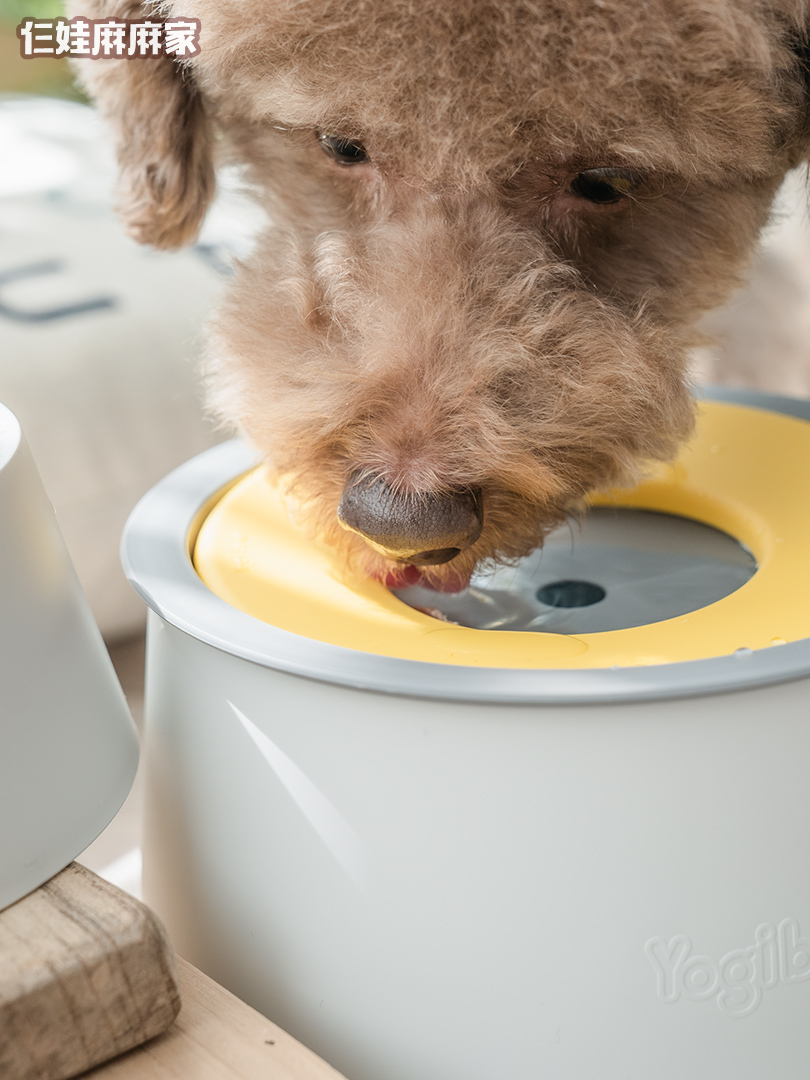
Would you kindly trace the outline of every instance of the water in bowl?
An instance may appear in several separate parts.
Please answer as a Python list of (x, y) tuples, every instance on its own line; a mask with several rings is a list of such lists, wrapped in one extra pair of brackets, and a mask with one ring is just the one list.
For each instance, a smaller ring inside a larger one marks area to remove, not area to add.
[(625, 508), (593, 508), (581, 523), (572, 522), (550, 533), (542, 548), (515, 564), (476, 573), (465, 591), (448, 595), (417, 586), (392, 590), (409, 606), (435, 611), (452, 622), (477, 629), (535, 631), (578, 634), (625, 629), (681, 616), (720, 600), (745, 584), (758, 569), (751, 553), (730, 535), (697, 521), (663, 513)]

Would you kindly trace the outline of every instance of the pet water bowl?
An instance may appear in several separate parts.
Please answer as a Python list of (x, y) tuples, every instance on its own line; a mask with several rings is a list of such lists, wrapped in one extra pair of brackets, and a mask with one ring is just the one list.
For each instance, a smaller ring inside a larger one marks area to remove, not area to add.
[(239, 443), (217, 447), (172, 474), (137, 506), (124, 537), (124, 558), (130, 579), (151, 608), (147, 668), (147, 816), (143, 889), (181, 952), (355, 1080), (678, 1080), (806, 1080), (810, 1049), (810, 439), (810, 405), (752, 395), (703, 402), (696, 436), (674, 466), (660, 468), (635, 491), (614, 493), (591, 518), (552, 537), (543, 554), (475, 580), (464, 596), (393, 594), (375, 582), (350, 578), (334, 555), (304, 540), (266, 476)]

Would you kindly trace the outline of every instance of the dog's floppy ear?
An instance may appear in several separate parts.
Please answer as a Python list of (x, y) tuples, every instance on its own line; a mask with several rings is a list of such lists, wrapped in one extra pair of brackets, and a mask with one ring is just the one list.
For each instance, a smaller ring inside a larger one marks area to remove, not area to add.
[[(120, 174), (116, 205), (134, 239), (161, 248), (177, 247), (194, 239), (215, 189), (211, 149), (211, 132), (204, 105), (189, 68), (167, 55), (154, 58), (112, 59), (74, 59), (72, 67), (114, 130)], [(125, 0), (71, 0), (76, 13), (89, 18), (143, 19), (155, 17), (150, 4)]]

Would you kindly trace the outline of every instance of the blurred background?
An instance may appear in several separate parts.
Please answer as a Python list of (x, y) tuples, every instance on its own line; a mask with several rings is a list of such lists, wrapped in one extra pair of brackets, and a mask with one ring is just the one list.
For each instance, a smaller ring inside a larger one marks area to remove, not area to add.
[(0, 92), (28, 93), (61, 97), (83, 101), (84, 97), (75, 86), (66, 59), (47, 59), (41, 63), (31, 63), (21, 59), (19, 41), (16, 35), (16, 28), (25, 16), (37, 19), (52, 19), (64, 15), (64, 4), (56, 0), (0, 0)]

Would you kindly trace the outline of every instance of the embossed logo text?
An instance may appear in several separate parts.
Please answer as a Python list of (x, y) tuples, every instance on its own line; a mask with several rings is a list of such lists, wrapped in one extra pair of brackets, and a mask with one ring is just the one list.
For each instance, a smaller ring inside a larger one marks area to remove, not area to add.
[(714, 998), (720, 1011), (730, 1017), (742, 1017), (750, 1014), (760, 1002), (763, 991), (775, 987), (778, 982), (795, 983), (810, 980), (810, 939), (801, 937), (799, 925), (795, 919), (786, 918), (776, 926), (769, 923), (760, 924), (754, 932), (754, 945), (730, 951), (719, 959), (703, 954), (692, 954), (692, 942), (681, 934), (667, 941), (659, 937), (650, 938), (644, 945), (644, 950), (655, 971), (658, 997), (666, 1003), (674, 1003), (683, 998), (693, 1001), (704, 1001)]

